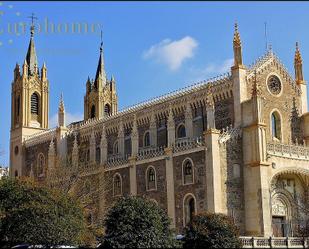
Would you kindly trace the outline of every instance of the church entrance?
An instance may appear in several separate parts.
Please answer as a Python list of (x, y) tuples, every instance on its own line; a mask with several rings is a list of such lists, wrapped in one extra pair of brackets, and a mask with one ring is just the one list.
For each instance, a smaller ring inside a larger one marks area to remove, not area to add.
[(272, 222), (273, 236), (278, 237), (284, 237), (285, 235), (285, 224), (284, 217), (279, 217), (273, 216), (272, 218)]

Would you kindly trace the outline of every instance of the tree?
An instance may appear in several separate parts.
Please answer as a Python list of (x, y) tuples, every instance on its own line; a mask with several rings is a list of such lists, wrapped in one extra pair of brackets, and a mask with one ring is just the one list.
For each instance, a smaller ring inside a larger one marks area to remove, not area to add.
[(106, 230), (103, 246), (105, 248), (168, 248), (177, 246), (177, 243), (173, 236), (173, 234), (169, 227), (170, 225), (170, 221), (165, 211), (160, 208), (153, 202), (140, 197), (123, 197), (117, 201), (115, 205), (109, 211), (105, 220)]
[(34, 245), (42, 245), (46, 247), (61, 245), (78, 245), (85, 229), (82, 209), (78, 203), (72, 198), (56, 190), (50, 190), (31, 181), (23, 179), (2, 179), (0, 182), (0, 242), (5, 243), (10, 247), (15, 244), (24, 243), (28, 243)]
[(239, 233), (237, 228), (234, 224), (231, 218), (223, 214), (214, 214), (204, 212), (206, 213), (201, 213), (193, 217), (191, 223), (187, 226), (185, 230), (184, 243), (183, 247), (186, 248), (241, 248), (241, 242), (239, 239)]
[(55, 167), (48, 169), (47, 175), (44, 184), (50, 188), (55, 188), (73, 197), (79, 201), (84, 211), (84, 214), (88, 222), (87, 226), (87, 230), (83, 239), (84, 243), (93, 247), (96, 245), (97, 241), (101, 241), (104, 233), (103, 224), (103, 220), (107, 210), (107, 205), (105, 205), (105, 197), (107, 193), (111, 188), (111, 180), (104, 177), (104, 169), (102, 166), (95, 162), (90, 163), (81, 159), (77, 164), (73, 163), (71, 158), (65, 157), (58, 160)]

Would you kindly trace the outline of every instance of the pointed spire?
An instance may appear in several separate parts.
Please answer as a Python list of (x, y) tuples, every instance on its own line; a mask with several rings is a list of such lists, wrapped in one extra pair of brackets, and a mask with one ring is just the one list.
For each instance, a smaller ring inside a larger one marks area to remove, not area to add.
[(242, 66), (242, 51), (240, 35), (238, 29), (238, 25), (239, 24), (235, 23), (235, 28), (233, 40), (234, 59), (234, 67), (237, 68), (241, 66)]
[(26, 58), (27, 63), (29, 67), (28, 68), (28, 75), (31, 75), (38, 74), (38, 65), (37, 58), (34, 41), (34, 36), (35, 30), (34, 21), (33, 23), (34, 16), (32, 16), (32, 24), (30, 30), (30, 35), (31, 35), (27, 53)]
[(43, 81), (47, 80), (47, 68), (45, 62), (44, 62), (42, 67), (41, 70), (41, 80)]
[(299, 48), (298, 42), (296, 42), (296, 48), (294, 60), (295, 75), (295, 79), (297, 84), (301, 84), (304, 83), (303, 71), (302, 66), (302, 57)]
[(58, 126), (60, 127), (64, 127), (65, 125), (65, 110), (63, 98), (63, 94), (61, 93), (59, 105), (58, 112)]
[(100, 51), (100, 55), (97, 69), (96, 73), (95, 82), (95, 87), (97, 88), (101, 87), (98, 85), (102, 84), (102, 88), (106, 83), (106, 75), (104, 65), (103, 45), (102, 34), (102, 30), (101, 32), (101, 36)]

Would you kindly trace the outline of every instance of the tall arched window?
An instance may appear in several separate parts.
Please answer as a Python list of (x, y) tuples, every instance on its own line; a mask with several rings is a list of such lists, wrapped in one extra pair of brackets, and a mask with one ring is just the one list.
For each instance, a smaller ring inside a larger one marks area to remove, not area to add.
[(192, 194), (188, 194), (184, 197), (183, 206), (183, 219), (184, 217), (183, 224), (184, 226), (188, 225), (192, 220), (193, 217), (196, 213), (196, 202), (195, 198)]
[(17, 113), (17, 117), (19, 117), (20, 113), (20, 96), (17, 97), (16, 109)]
[(119, 141), (115, 141), (113, 147), (113, 154), (115, 154), (115, 155), (119, 153), (118, 142)]
[(96, 117), (96, 114), (95, 105), (92, 105), (91, 110), (91, 119), (92, 119)]
[(45, 158), (43, 154), (41, 152), (38, 156), (37, 163), (37, 176), (40, 177), (44, 176), (45, 164)]
[(120, 174), (116, 173), (113, 178), (113, 195), (116, 196), (122, 195), (122, 179)]
[(34, 114), (39, 115), (39, 97), (37, 93), (33, 93), (31, 96), (31, 114)]
[(144, 147), (146, 147), (150, 146), (150, 134), (148, 130), (146, 133), (145, 131), (144, 138)]
[(281, 140), (281, 121), (279, 113), (276, 111), (274, 111), (271, 115), (271, 127), (272, 137), (276, 139)]
[(104, 110), (105, 116), (110, 116), (111, 112), (111, 108), (109, 104), (105, 104)]
[(15, 178), (18, 177), (18, 172), (19, 171), (15, 170)]
[(146, 174), (146, 182), (147, 190), (155, 190), (157, 188), (156, 185), (156, 174), (155, 169), (151, 166), (147, 169)]
[(192, 161), (188, 158), (189, 159), (185, 159), (182, 166), (183, 170), (183, 184), (192, 184), (194, 181), (194, 174), (193, 165)]
[(184, 125), (182, 124), (180, 124), (177, 129), (177, 138), (182, 138), (186, 137), (186, 130)]
[(101, 151), (100, 147), (97, 147), (96, 150), (96, 163), (98, 163), (99, 165), (101, 158)]

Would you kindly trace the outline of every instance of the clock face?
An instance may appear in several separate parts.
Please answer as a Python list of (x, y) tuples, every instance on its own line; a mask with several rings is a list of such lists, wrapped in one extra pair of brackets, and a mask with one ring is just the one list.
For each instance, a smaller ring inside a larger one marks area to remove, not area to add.
[(282, 86), (280, 80), (277, 76), (273, 75), (271, 75), (268, 79), (267, 84), (268, 88), (271, 93), (275, 95), (279, 95), (282, 89)]

